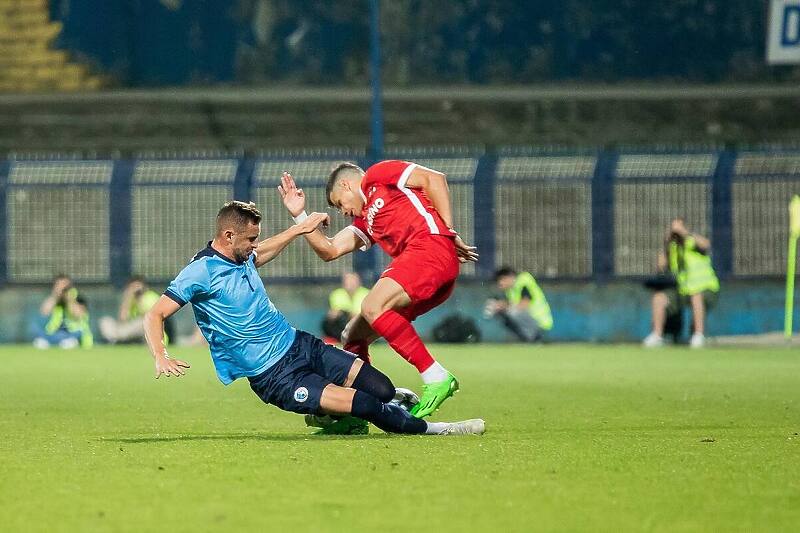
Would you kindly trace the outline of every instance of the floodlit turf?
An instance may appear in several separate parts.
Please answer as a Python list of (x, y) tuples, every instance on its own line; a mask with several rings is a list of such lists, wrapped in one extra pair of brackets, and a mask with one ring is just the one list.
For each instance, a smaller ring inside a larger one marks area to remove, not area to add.
[[(538, 347), (483, 345), (434, 348), (442, 361), (461, 379), (462, 392), (445, 404), (437, 419), (486, 418), (488, 431), (483, 437), (388, 436), (377, 430), (360, 437), (313, 437), (300, 418), (260, 403), (243, 380), (225, 389), (216, 379), (205, 350), (173, 349), (193, 365), (187, 377), (153, 380), (151, 360), (143, 348), (99, 348), (86, 352), (38, 351), (23, 346), (0, 349), (0, 531), (518, 531), (551, 530), (659, 531), (798, 530), (800, 507), (800, 353), (784, 349), (741, 349), (694, 351), (674, 348), (648, 352), (635, 347), (576, 345)], [(401, 385), (419, 388), (416, 375), (383, 345), (376, 349), (376, 363)]]

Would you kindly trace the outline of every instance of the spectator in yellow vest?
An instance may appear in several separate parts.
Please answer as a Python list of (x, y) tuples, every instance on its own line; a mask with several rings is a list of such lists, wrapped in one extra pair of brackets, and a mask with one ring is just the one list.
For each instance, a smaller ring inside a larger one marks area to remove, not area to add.
[(139, 277), (132, 277), (124, 288), (117, 318), (106, 316), (101, 318), (98, 323), (101, 334), (109, 343), (121, 343), (144, 342), (143, 316), (159, 300), (160, 294), (147, 287), (143, 278)]
[(656, 291), (652, 298), (652, 332), (642, 341), (645, 347), (663, 347), (665, 326), (671, 317), (680, 317), (683, 307), (688, 304), (692, 308), (693, 330), (690, 342), (691, 348), (702, 348), (705, 344), (705, 320), (707, 312), (715, 304), (719, 290), (719, 281), (712, 267), (710, 255), (711, 243), (706, 237), (688, 231), (682, 218), (678, 217), (671, 221), (665, 241), (665, 249), (659, 253), (657, 264), (659, 272), (668, 273), (675, 278), (675, 287)]
[(552, 329), (553, 325), (551, 310), (543, 292), (532, 275), (528, 272), (517, 273), (512, 267), (504, 266), (496, 271), (495, 276), (497, 287), (501, 292), (488, 300), (483, 313), (487, 317), (498, 316), (505, 326), (523, 342), (537, 342), (542, 340), (543, 333)]
[(361, 310), (361, 304), (370, 290), (362, 286), (360, 276), (353, 272), (347, 272), (342, 275), (341, 287), (333, 291), (329, 297), (329, 308), (322, 325), (323, 332), (328, 341), (340, 342), (342, 331), (350, 319), (360, 314)]
[(40, 314), (47, 319), (44, 327), (38, 327), (33, 343), (36, 348), (44, 349), (54, 345), (62, 348), (69, 349), (78, 347), (89, 348), (93, 345), (93, 338), (89, 323), (89, 315), (85, 300), (74, 286), (71, 279), (65, 275), (57, 275), (54, 280), (50, 295), (43, 301), (40, 307)]

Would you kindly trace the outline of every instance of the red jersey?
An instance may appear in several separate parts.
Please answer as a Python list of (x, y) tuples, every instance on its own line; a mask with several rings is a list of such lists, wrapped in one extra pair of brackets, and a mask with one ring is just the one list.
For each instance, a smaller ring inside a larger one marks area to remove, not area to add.
[(455, 237), (455, 233), (448, 228), (423, 190), (406, 187), (406, 182), (417, 164), (395, 160), (386, 160), (378, 163), (368, 168), (361, 182), (361, 194), (365, 201), (361, 216), (357, 216), (350, 227), (365, 243), (364, 250), (376, 241), (386, 253), (392, 257), (398, 256), (411, 241), (433, 235)]

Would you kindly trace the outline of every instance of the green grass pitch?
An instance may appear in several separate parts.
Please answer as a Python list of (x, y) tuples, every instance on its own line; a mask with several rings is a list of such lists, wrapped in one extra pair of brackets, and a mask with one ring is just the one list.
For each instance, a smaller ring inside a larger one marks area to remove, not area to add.
[[(800, 354), (788, 349), (643, 350), (632, 346), (553, 345), (544, 347), (481, 345), (433, 347), (436, 354), (461, 379), (462, 391), (443, 406), (436, 419), (486, 418), (488, 432), (482, 437), (387, 436), (378, 430), (359, 437), (314, 437), (300, 418), (259, 402), (242, 379), (226, 389), (216, 380), (206, 350), (174, 348), (174, 355), (193, 364), (186, 377), (154, 380), (151, 360), (143, 347), (97, 348), (91, 351), (37, 351), (24, 345), (0, 349), (0, 531), (541, 531), (797, 531), (800, 513)], [(419, 387), (413, 370), (384, 346), (376, 347), (376, 363), (401, 386)]]

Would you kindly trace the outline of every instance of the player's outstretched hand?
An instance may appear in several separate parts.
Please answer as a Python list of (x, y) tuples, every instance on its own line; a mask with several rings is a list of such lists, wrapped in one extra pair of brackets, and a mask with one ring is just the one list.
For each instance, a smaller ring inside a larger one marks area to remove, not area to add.
[(324, 227), (328, 226), (330, 218), (328, 214), (326, 213), (313, 212), (304, 220), (297, 225), (301, 235), (313, 232), (321, 225)]
[(297, 187), (293, 178), (289, 172), (283, 172), (281, 179), (281, 185), (278, 186), (278, 190), (284, 204), (287, 209), (294, 218), (299, 215), (305, 210), (305, 198), (303, 190)]
[(479, 259), (479, 255), (477, 252), (477, 247), (467, 245), (458, 234), (455, 238), (455, 243), (458, 259), (461, 263), (474, 262)]
[(168, 377), (172, 376), (179, 377), (185, 374), (185, 369), (191, 368), (189, 364), (183, 361), (171, 358), (166, 354), (155, 358), (155, 365), (156, 379), (158, 379), (162, 374)]

